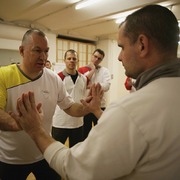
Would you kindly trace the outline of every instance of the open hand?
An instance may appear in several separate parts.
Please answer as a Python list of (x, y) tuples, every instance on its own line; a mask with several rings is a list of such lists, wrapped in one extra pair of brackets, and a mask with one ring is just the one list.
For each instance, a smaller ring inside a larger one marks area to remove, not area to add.
[(39, 104), (36, 106), (35, 102), (34, 93), (32, 92), (30, 92), (26, 94), (21, 95), (23, 96), (17, 100), (17, 109), (19, 113), (19, 118), (16, 118), (16, 119), (24, 130), (29, 134), (31, 135), (35, 132), (39, 130), (42, 126), (41, 124), (42, 122), (43, 114), (41, 108), (41, 106), (43, 105)]
[(99, 118), (102, 113), (101, 106), (101, 102), (104, 92), (102, 89), (100, 84), (98, 82), (97, 84), (93, 84), (91, 87), (88, 97), (84, 100), (81, 100), (81, 102), (90, 112), (94, 113), (97, 118)]

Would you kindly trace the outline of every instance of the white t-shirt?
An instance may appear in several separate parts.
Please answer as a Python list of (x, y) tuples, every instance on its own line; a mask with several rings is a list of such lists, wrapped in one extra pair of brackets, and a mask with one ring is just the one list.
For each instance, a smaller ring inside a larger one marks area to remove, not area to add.
[[(47, 132), (51, 133), (52, 119), (57, 103), (62, 109), (66, 109), (71, 106), (74, 102), (73, 100), (66, 91), (61, 79), (52, 71), (46, 68), (43, 69), (43, 73), (36, 80), (32, 80), (25, 76), (20, 70), (16, 64), (8, 66), (2, 67), (0, 69), (0, 108), (4, 109), (6, 112), (10, 111), (17, 112), (16, 107), (16, 103), (18, 98), (24, 93), (31, 91), (33, 91), (35, 94), (36, 103), (42, 103), (42, 109), (44, 114), (43, 125)], [(42, 153), (39, 150), (31, 138), (23, 131), (14, 132), (8, 131), (0, 131), (0, 161), (11, 164), (27, 164), (31, 163), (36, 162), (43, 159)]]

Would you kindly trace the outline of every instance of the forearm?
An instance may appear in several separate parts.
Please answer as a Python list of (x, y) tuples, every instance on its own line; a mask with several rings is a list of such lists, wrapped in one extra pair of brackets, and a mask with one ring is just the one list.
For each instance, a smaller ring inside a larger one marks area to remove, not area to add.
[(0, 110), (0, 130), (7, 131), (17, 131), (21, 129), (17, 124), (15, 120), (7, 113), (3, 110), (1, 108)]
[(72, 106), (75, 106), (70, 110), (72, 110), (71, 114), (72, 112), (73, 116), (79, 117), (84, 116), (89, 113), (91, 112), (99, 119), (103, 112), (100, 107), (100, 106), (96, 108), (92, 109), (86, 108), (82, 105), (78, 103), (76, 103)]
[(65, 112), (71, 116), (77, 117), (81, 117), (86, 115), (87, 114), (91, 112), (81, 104), (79, 103), (75, 103), (69, 108), (64, 110)]
[(103, 110), (99, 109), (95, 110), (93, 113), (97, 118), (98, 120), (100, 118), (103, 112)]
[(89, 72), (86, 76), (90, 81), (92, 77), (95, 72), (95, 67), (93, 70), (92, 68), (90, 72), (89, 70)]
[(35, 132), (30, 132), (28, 133), (30, 136), (34, 141), (41, 152), (44, 153), (47, 147), (54, 142), (56, 141), (46, 132), (45, 131), (42, 127), (41, 129), (40, 129)]

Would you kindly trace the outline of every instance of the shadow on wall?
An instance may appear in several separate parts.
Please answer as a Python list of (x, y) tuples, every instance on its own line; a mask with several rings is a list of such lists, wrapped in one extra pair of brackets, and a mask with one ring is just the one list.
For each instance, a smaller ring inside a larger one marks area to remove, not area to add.
[(3, 66), (8, 65), (13, 63), (17, 63), (21, 62), (21, 57), (19, 53), (19, 51), (13, 50), (8, 50), (0, 49), (0, 66)]
[(180, 42), (179, 40), (178, 51), (178, 55), (177, 55), (179, 59), (180, 57)]

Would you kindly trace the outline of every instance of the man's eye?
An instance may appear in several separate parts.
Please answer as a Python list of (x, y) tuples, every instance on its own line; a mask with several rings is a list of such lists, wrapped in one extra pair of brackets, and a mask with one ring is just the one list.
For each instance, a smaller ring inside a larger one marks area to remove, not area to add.
[(39, 49), (36, 49), (32, 50), (32, 51), (39, 54), (43, 53), (48, 54), (49, 51), (47, 50), (43, 51)]
[(41, 50), (36, 49), (32, 51), (35, 51), (33, 52), (41, 53)]

